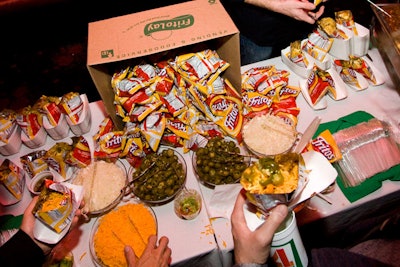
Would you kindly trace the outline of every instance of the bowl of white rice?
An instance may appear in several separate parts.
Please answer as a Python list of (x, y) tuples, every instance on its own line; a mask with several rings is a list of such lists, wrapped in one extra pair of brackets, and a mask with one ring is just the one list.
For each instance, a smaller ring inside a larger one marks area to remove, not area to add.
[(242, 135), (244, 143), (251, 153), (259, 157), (265, 157), (272, 156), (288, 152), (291, 150), (297, 139), (297, 132), (295, 127), (285, 122), (281, 117), (268, 114), (259, 114), (246, 121), (242, 128)]
[(125, 194), (124, 188), (128, 183), (128, 179), (126, 169), (123, 163), (119, 159), (115, 162), (109, 162), (102, 160), (93, 161), (93, 162), (85, 168), (78, 169), (73, 176), (72, 183), (78, 185), (82, 185), (84, 189), (84, 198), (83, 198), (85, 205), (83, 209), (83, 212), (90, 216), (94, 216), (105, 213), (116, 206), (121, 200)]

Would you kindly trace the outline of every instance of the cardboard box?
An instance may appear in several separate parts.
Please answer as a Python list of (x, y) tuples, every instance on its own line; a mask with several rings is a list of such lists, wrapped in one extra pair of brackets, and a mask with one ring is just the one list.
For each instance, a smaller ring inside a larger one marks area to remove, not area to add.
[(218, 0), (196, 0), (150, 10), (90, 23), (88, 27), (88, 50), (87, 67), (95, 85), (104, 103), (106, 110), (119, 130), (123, 129), (122, 119), (116, 115), (114, 104), (114, 94), (111, 84), (112, 75), (129, 66), (134, 66), (141, 63), (144, 59), (149, 63), (154, 63), (186, 53), (196, 52), (208, 49), (216, 50), (219, 56), (231, 65), (223, 74), (233, 85), (239, 93), (241, 84), (240, 57), (239, 32), (227, 12)]

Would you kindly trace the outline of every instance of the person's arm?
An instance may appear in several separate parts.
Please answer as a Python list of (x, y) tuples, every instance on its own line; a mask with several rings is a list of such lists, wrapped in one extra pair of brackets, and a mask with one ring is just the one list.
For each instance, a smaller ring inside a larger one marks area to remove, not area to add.
[(246, 202), (246, 198), (243, 189), (238, 195), (231, 217), (233, 241), (234, 241), (234, 255), (236, 266), (263, 266), (267, 262), (270, 252), (270, 247), (275, 231), (287, 216), (288, 212), (287, 206), (283, 205), (278, 205), (270, 211), (270, 214), (263, 224), (259, 226), (256, 230), (252, 231), (249, 229), (247, 224), (243, 209)]

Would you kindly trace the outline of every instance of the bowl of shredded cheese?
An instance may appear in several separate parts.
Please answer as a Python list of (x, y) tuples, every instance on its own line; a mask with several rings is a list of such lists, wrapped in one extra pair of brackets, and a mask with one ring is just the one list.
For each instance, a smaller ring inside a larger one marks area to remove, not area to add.
[(157, 235), (158, 229), (156, 216), (152, 208), (145, 203), (135, 199), (131, 199), (126, 202), (121, 202), (109, 212), (97, 218), (91, 230), (89, 243), (91, 256), (93, 261), (97, 266), (108, 267), (119, 267), (126, 266), (126, 260), (124, 254), (124, 249), (125, 245), (130, 245), (133, 249), (136, 256), (140, 257), (145, 249), (150, 235)]

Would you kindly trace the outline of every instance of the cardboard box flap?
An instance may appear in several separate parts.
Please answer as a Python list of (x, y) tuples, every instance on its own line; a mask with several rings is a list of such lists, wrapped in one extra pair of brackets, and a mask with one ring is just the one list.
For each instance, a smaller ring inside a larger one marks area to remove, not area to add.
[(169, 50), (233, 34), (238, 32), (237, 28), (221, 4), (217, 2), (211, 3), (207, 1), (191, 1), (180, 4), (169, 6), (108, 19), (100, 21), (89, 23), (88, 34), (88, 57), (87, 61), (88, 65), (94, 65), (117, 61), (144, 56)]

